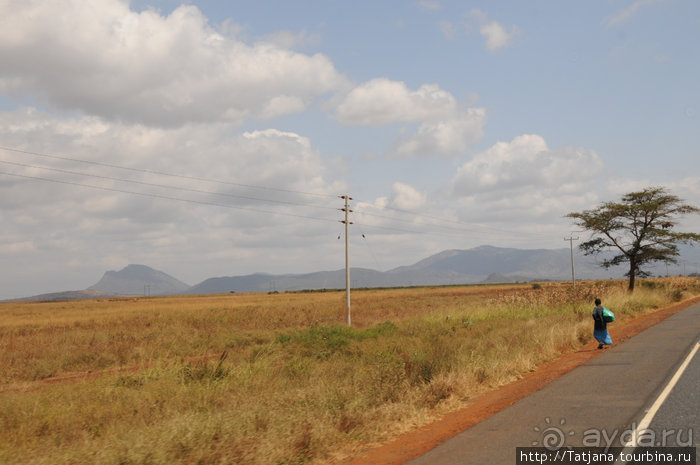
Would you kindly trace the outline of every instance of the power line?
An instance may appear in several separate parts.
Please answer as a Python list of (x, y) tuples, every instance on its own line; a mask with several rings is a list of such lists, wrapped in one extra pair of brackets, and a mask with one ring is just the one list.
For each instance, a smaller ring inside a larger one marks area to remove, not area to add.
[[(120, 178), (36, 165), (0, 160), (0, 163), (67, 174), (141, 185), (162, 188), (212, 195), (283, 204), (310, 207), (337, 211), (337, 208), (295, 202), (267, 199), (194, 189)], [(108, 191), (124, 193), (199, 204), (203, 205), (218, 206), (265, 213), (278, 214), (319, 220), (319, 218), (301, 215), (273, 212), (257, 209), (205, 201), (200, 201), (178, 197), (140, 192), (124, 189), (112, 188), (104, 186), (99, 186), (36, 176), (15, 174), (6, 172), (0, 172), (6, 175), (41, 181), (58, 183)], [(395, 227), (364, 224), (365, 227), (388, 231), (412, 234), (426, 234), (439, 235), (445, 237), (463, 237), (462, 235), (404, 229)], [(411, 224), (415, 222), (408, 220), (369, 213), (362, 213), (365, 215)], [(458, 231), (463, 230), (434, 224), (432, 226)], [(137, 170), (148, 172), (150, 170)]]
[(12, 152), (27, 154), (40, 157), (88, 164), (105, 167), (120, 169), (135, 172), (145, 173), (176, 178), (192, 180), (257, 189), (299, 194), (331, 198), (335, 198), (335, 195), (301, 191), (265, 186), (245, 184), (194, 176), (177, 174), (154, 170), (129, 167), (89, 160), (60, 156), (19, 149), (4, 146), (0, 146), (0, 149)]
[(89, 177), (107, 180), (136, 184), (141, 185), (169, 189), (175, 189), (182, 191), (211, 195), (274, 203), (310, 207), (322, 209), (336, 210), (336, 208), (325, 206), (316, 205), (297, 202), (260, 198), (235, 194), (216, 192), (154, 183), (107, 176), (49, 167), (33, 165), (3, 160), (0, 160), (0, 163), (36, 169), (39, 169), (67, 174)]
[(367, 239), (366, 236), (362, 230), (360, 230), (362, 238), (363, 238), (364, 242), (370, 253), (378, 269), (382, 268), (381, 267), (374, 252)]
[(123, 193), (142, 196), (190, 203), (195, 204), (213, 206), (262, 213), (295, 217), (320, 221), (334, 222), (338, 221), (325, 218), (321, 218), (282, 212), (272, 211), (226, 204), (175, 197), (158, 194), (139, 192), (102, 186), (98, 186), (62, 180), (25, 175), (0, 171), (0, 174), (9, 176), (42, 181), (83, 187), (105, 191)]
[[(264, 186), (244, 184), (201, 177), (177, 174), (154, 170), (137, 168), (70, 157), (49, 154), (3, 146), (0, 146), (2, 150), (45, 158), (86, 164), (135, 172), (210, 183), (264, 190), (329, 198), (335, 198), (336, 195), (308, 192)], [(242, 195), (187, 188), (88, 173), (1, 160), (1, 163), (74, 175), (167, 189), (175, 189), (188, 192), (247, 200), (321, 209), (336, 210), (334, 207), (282, 200), (269, 199)], [(491, 231), (512, 233), (512, 231), (490, 227), (475, 223), (471, 223), (408, 210), (385, 206), (383, 209), (413, 216), (412, 220), (363, 211), (359, 214), (395, 222), (416, 225), (415, 220), (423, 218), (440, 222), (464, 226), (471, 229), (465, 229), (437, 224), (432, 221), (422, 226), (429, 226), (466, 234), (474, 234), (474, 228)], [(204, 201), (199, 201), (164, 195), (151, 194), (122, 189), (91, 185), (40, 177), (0, 172), (2, 174), (36, 180), (66, 184), (111, 191), (186, 202), (274, 214), (280, 214), (318, 220), (316, 217), (276, 212)], [(434, 231), (429, 232), (405, 229), (395, 227), (364, 224), (365, 227), (381, 230), (412, 234), (428, 234), (446, 237), (465, 237), (461, 234), (452, 234)]]
[[(137, 168), (95, 161), (56, 155), (4, 146), (0, 146), (1, 150), (51, 159), (74, 162), (135, 172), (203, 182), (272, 191), (329, 198), (335, 198), (335, 195), (310, 192), (256, 185), (245, 184), (208, 178), (170, 173), (156, 170)], [(176, 187), (153, 183), (72, 171), (55, 168), (43, 167), (0, 160), (0, 162), (10, 164), (71, 174), (151, 186), (160, 188), (175, 189), (191, 192), (257, 201), (309, 207), (323, 209), (335, 210), (335, 208), (304, 203), (260, 198), (235, 194), (220, 193), (202, 190)], [(414, 220), (422, 218), (447, 223), (466, 226), (470, 228), (479, 228), (493, 231), (510, 233), (511, 231), (461, 221), (387, 206), (383, 209), (414, 216), (412, 221), (396, 217), (367, 212), (360, 212), (364, 215), (409, 224), (415, 224)], [(432, 223), (432, 226), (455, 231), (465, 231), (461, 229)], [(381, 228), (402, 232), (416, 233), (416, 231), (409, 231), (396, 228), (383, 227)]]

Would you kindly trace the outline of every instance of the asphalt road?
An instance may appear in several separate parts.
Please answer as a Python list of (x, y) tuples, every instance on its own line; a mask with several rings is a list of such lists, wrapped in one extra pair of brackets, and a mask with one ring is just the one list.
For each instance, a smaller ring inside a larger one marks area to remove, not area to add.
[[(700, 337), (700, 304), (696, 304), (672, 316), (655, 326), (617, 346), (611, 347), (604, 353), (558, 379), (536, 392), (440, 445), (424, 455), (407, 463), (411, 465), (503, 465), (516, 463), (516, 447), (545, 446), (624, 446), (643, 416), (659, 395)], [(669, 397), (653, 419), (650, 429), (661, 435), (665, 431), (683, 431), (680, 436), (671, 437), (674, 433), (666, 435), (666, 446), (676, 445), (673, 441), (680, 440), (679, 445), (687, 445), (688, 434), (700, 435), (698, 426), (700, 353), (698, 353), (686, 370)], [(612, 324), (609, 328), (615, 342), (615, 328)], [(697, 446), (699, 438), (693, 436), (693, 442)]]
[(700, 352), (697, 352), (663, 405), (655, 415), (648, 429), (655, 433), (656, 445), (661, 446), (691, 446), (700, 447)]

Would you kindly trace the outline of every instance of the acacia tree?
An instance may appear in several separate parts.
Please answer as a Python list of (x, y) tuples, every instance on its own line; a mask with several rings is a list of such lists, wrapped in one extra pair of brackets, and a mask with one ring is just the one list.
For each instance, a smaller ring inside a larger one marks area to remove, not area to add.
[(641, 268), (654, 261), (678, 262), (675, 257), (679, 256), (678, 244), (682, 243), (691, 244), (700, 240), (700, 234), (676, 232), (672, 229), (677, 225), (677, 217), (689, 214), (699, 213), (700, 209), (687, 204), (661, 187), (650, 187), (638, 192), (634, 192), (624, 195), (620, 202), (605, 202), (595, 209), (571, 213), (566, 216), (575, 220), (574, 224), (591, 232), (591, 238), (579, 246), (585, 255), (594, 255), (610, 250), (618, 252), (614, 257), (603, 259), (601, 266), (607, 268), (629, 262), (629, 270), (626, 274), (629, 278), (629, 291), (633, 291), (635, 286), (635, 278), (650, 275)]

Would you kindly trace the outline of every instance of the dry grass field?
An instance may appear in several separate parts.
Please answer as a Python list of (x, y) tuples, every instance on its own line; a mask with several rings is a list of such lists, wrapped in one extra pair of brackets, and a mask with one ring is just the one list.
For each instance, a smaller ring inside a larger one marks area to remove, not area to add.
[(592, 339), (591, 301), (599, 295), (621, 322), (700, 293), (700, 282), (692, 277), (643, 281), (633, 295), (625, 291), (626, 283), (615, 281), (579, 283), (574, 291), (569, 284), (445, 287), (355, 291), (352, 296), (353, 328), (345, 327), (344, 292), (325, 292), (164, 297), (36, 303), (2, 303), (0, 309), (0, 464), (305, 464), (336, 463), (462, 406), (468, 399), (517, 378), (565, 352), (576, 350)]

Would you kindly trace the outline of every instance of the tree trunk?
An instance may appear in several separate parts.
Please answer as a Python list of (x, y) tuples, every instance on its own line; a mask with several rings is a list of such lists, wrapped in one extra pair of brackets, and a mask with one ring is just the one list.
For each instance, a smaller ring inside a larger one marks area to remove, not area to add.
[(629, 281), (628, 290), (630, 293), (634, 291), (636, 274), (636, 265), (635, 261), (632, 259), (630, 260)]

